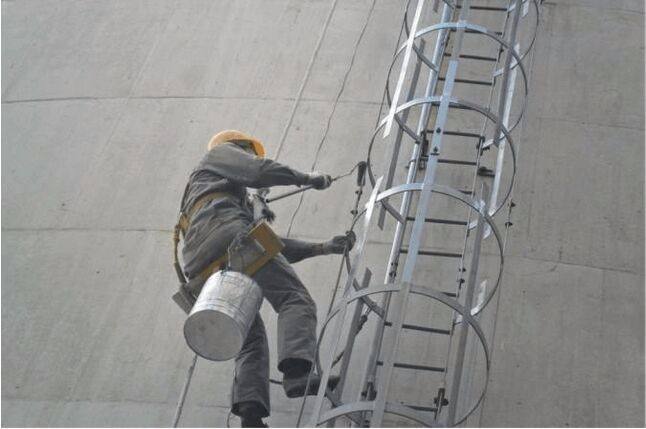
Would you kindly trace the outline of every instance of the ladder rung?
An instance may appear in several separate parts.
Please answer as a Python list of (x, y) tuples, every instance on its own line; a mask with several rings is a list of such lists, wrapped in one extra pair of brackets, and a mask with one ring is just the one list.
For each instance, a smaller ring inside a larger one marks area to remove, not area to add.
[[(476, 34), (483, 34), (478, 31), (470, 29), (466, 29), (465, 32), (465, 33)], [(495, 31), (493, 33), (499, 36), (502, 36), (503, 34), (503, 32), (501, 31)]]
[[(446, 130), (442, 132), (443, 135), (447, 135), (465, 137), (471, 137), (481, 139), (485, 137), (481, 135), (480, 134), (467, 132), (455, 131), (446, 131)], [(432, 133), (433, 131), (428, 129), (427, 133)]]
[[(452, 220), (448, 219), (432, 218), (426, 218), (424, 222), (431, 223), (446, 224), (451, 225), (455, 225), (466, 226), (468, 222), (464, 221)], [(414, 217), (410, 216), (405, 219), (408, 221), (414, 221), (415, 219)]]
[[(494, 85), (493, 84), (493, 83), (489, 81), (474, 80), (468, 79), (461, 79), (457, 78), (453, 81), (456, 83), (461, 83), (477, 85), (490, 86)], [(439, 81), (443, 81), (446, 79), (443, 77), (439, 77), (438, 79)]]
[(401, 404), (403, 405), (410, 408), (420, 411), (427, 412), (436, 412), (438, 408), (434, 407), (424, 406), (408, 404)]
[[(397, 368), (408, 369), (427, 371), (436, 372), (445, 372), (444, 368), (430, 366), (411, 364), (396, 362), (392, 365)], [(377, 361), (377, 366), (383, 366), (383, 361)]]
[[(466, 30), (465, 28), (465, 33), (474, 34), (482, 34), (481, 32), (467, 28)], [(494, 33), (499, 36), (502, 36), (503, 33), (499, 31), (495, 31)], [(458, 31), (454, 28), (453, 28), (448, 31), (452, 32), (454, 32)]]
[[(428, 250), (419, 249), (418, 254), (428, 256), (438, 256), (442, 257), (461, 258), (463, 255), (459, 253), (434, 251)], [(406, 247), (402, 247), (401, 249), (400, 247), (400, 252), (406, 254), (408, 253), (408, 248)]]
[(474, 161), (459, 160), (453, 159), (438, 159), (438, 163), (450, 164), (461, 165), (473, 166), (477, 166), (477, 163)]
[[(469, 59), (482, 61), (493, 62), (497, 62), (498, 60), (497, 58), (477, 55), (467, 54), (462, 54), (458, 57), (464, 59)], [(449, 52), (445, 52), (444, 55), (445, 57), (449, 57), (453, 54)]]
[[(411, 330), (415, 330), (425, 332), (441, 334), (445, 335), (449, 335), (450, 331), (449, 330), (434, 328), (427, 327), (416, 325), (407, 324), (403, 324), (402, 328), (404, 329)], [(386, 321), (384, 326), (392, 326), (392, 322)]]
[(451, 107), (450, 108), (458, 110), (470, 110), (474, 109), (472, 107), (460, 104), (456, 105), (449, 106)]
[[(485, 6), (480, 6), (472, 5), (468, 8), (471, 10), (480, 10), (491, 11), (506, 12), (509, 10), (505, 7)], [(462, 9), (462, 5), (456, 5), (457, 10), (458, 9)]]

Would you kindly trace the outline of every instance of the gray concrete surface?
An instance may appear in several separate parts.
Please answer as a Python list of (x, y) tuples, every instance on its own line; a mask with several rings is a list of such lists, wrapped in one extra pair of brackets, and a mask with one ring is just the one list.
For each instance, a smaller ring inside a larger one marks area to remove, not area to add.
[[(377, 115), (383, 84), (401, 23), (404, 1), (339, 0), (326, 27), (332, 1), (66, 1), (2, 1), (2, 426), (168, 426), (191, 358), (181, 334), (182, 314), (169, 299), (176, 285), (171, 265), (171, 230), (186, 177), (203, 152), (211, 133), (224, 128), (245, 129), (266, 141), (269, 154), (300, 169), (343, 172), (362, 156)], [(497, 319), (490, 390), (476, 424), (487, 426), (644, 426), (644, 164), (643, 3), (637, 0), (614, 1), (546, 1), (536, 52), (528, 117), (518, 137), (522, 142), (513, 231)], [(223, 426), (227, 411), (232, 365), (199, 361), (182, 426)], [(293, 235), (320, 240), (345, 229), (353, 199), (351, 182), (343, 182), (333, 191), (308, 194), (294, 219)], [(325, 315), (339, 259), (325, 256), (295, 266)], [(294, 426), (299, 401), (289, 400), (273, 385), (271, 426)], [(278, 232), (286, 232), (298, 200), (285, 200), (276, 207)], [(306, 83), (284, 143), (279, 141), (304, 78)], [(275, 314), (263, 307), (275, 363)], [(383, 243), (372, 246), (378, 255)], [(313, 52), (322, 33), (320, 50)], [(311, 72), (305, 73), (314, 54)]]

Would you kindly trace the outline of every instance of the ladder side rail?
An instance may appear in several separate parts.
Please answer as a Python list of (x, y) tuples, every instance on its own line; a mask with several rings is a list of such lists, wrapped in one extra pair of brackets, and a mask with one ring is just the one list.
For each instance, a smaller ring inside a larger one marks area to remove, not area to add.
[[(385, 316), (375, 329), (374, 338), (371, 344), (371, 348), (363, 370), (361, 379), (362, 387), (359, 391), (357, 400), (361, 400), (364, 392), (368, 394), (369, 383), (374, 383), (378, 357), (381, 347), (385, 326)], [(392, 283), (395, 277), (391, 273), (396, 271), (400, 248), (404, 238), (405, 224), (398, 223), (396, 228), (387, 266), (386, 283)], [(438, 33), (434, 49), (432, 60), (439, 71), (439, 65), (442, 60), (449, 33), (445, 28)], [(421, 154), (421, 145), (417, 144), (413, 148), (409, 164), (409, 168), (406, 180), (407, 184), (415, 182)], [(426, 98), (436, 91), (438, 74), (435, 70), (430, 68), (425, 93)], [(412, 192), (406, 192), (403, 196), (399, 212), (405, 219), (408, 215), (412, 201)], [(426, 103), (422, 109), (417, 129), (418, 135), (425, 129), (431, 107)], [(442, 11), (441, 23), (448, 22), (452, 15), (453, 9), (444, 3)], [(382, 300), (381, 307), (387, 315), (387, 309), (390, 302), (390, 294), (386, 294)]]
[[(465, 267), (465, 258), (467, 251), (469, 232), (472, 228), (471, 217), (474, 211), (471, 207), (467, 207), (465, 215), (467, 219), (462, 246), (462, 256), (457, 266), (455, 294), (458, 299), (462, 288)], [(454, 336), (454, 322), (456, 317), (456, 312), (452, 311), (453, 316), (449, 322), (449, 329), (451, 333), (447, 347), (444, 360), (444, 364), (447, 370), (444, 374), (443, 380), (440, 386), (444, 388), (447, 384), (448, 370), (451, 358), (451, 352), (454, 346), (453, 342)], [(476, 189), (477, 184), (482, 152), (479, 148), (484, 141), (480, 138), (476, 150), (476, 164), (472, 182), (471, 189)], [(487, 105), (487, 109), (491, 109), (495, 91), (495, 85), (492, 85), (489, 91)], [(496, 72), (500, 59), (500, 52), (496, 57), (492, 67), (492, 78), (495, 83)], [(481, 136), (485, 136), (487, 126), (490, 120), (485, 116), (479, 134)], [(504, 16), (502, 27), (504, 32), (507, 27), (509, 16), (508, 11)], [(502, 166), (502, 159), (503, 154), (501, 154), (503, 148), (499, 148), (498, 157), (498, 162)], [(438, 406), (438, 411), (437, 418), (442, 410), (441, 406)], [(513, 82), (511, 88), (511, 93), (509, 97), (513, 96)], [(505, 126), (507, 126), (508, 120), (508, 116), (506, 116)], [(502, 167), (498, 168), (498, 164), (496, 171), (502, 171)], [(486, 231), (490, 232), (488, 224)], [(485, 233), (485, 238), (489, 234)], [(509, 5), (506, 9), (509, 11)], [(516, 71), (514, 68), (514, 77)], [(511, 107), (511, 102), (508, 106)]]
[[(353, 258), (352, 267), (348, 275), (346, 280), (342, 297), (342, 301), (345, 301), (340, 310), (335, 323), (335, 329), (331, 332), (339, 332), (343, 327), (349, 304), (348, 299), (348, 295), (353, 289), (353, 283), (356, 276), (356, 272), (363, 257), (363, 256), (377, 197), (383, 179), (382, 175), (377, 181), (366, 206), (363, 229), (362, 233), (356, 244), (356, 252)], [(340, 341), (339, 335), (332, 338), (332, 343), (325, 352), (326, 359), (321, 362), (321, 379), (312, 414), (309, 426), (315, 426), (318, 424), (321, 414), (334, 357), (337, 348)]]
[[(388, 171), (384, 188), (388, 190), (392, 185), (397, 164), (401, 150), (401, 144), (404, 133), (403, 127), (398, 127), (396, 138), (394, 143)], [(413, 74), (406, 101), (409, 101), (413, 99), (419, 78), (422, 65), (422, 61), (417, 61)], [(380, 205), (378, 223), (379, 228), (383, 230), (386, 214), (386, 209), (384, 205)], [(402, 122), (406, 124), (410, 110), (407, 110), (402, 113)], [(425, 40), (421, 39), (419, 50), (422, 54), (425, 47)]]
[[(402, 286), (398, 303), (394, 310), (392, 324), (392, 338), (385, 350), (382, 369), (382, 375), (377, 390), (374, 409), (370, 423), (371, 427), (378, 427), (382, 425), (386, 404), (387, 397), (391, 381), (394, 363), (402, 328), (404, 316), (403, 310), (407, 303), (413, 277), (418, 252), (421, 246), (421, 241), (424, 224), (430, 205), (432, 184), (434, 185), (439, 155), (442, 145), (442, 131), (446, 122), (449, 107), (449, 103), (456, 77), (465, 29), (461, 25), (456, 32), (452, 54), (444, 84), (443, 93), (433, 129), (438, 131), (434, 133), (430, 148), (436, 155), (430, 156), (427, 163), (423, 189), (418, 200), (415, 219), (412, 228), (408, 254), (402, 275)], [(469, 7), (463, 7), (460, 12), (460, 24), (467, 16)], [(465, 0), (463, 5), (469, 5), (471, 0)]]
[[(463, 322), (460, 327), (458, 335), (458, 348), (456, 353), (455, 366), (451, 388), (450, 389), (449, 410), (447, 422), (447, 426), (454, 426), (456, 423), (455, 419), (457, 408), (466, 350), (466, 345), (469, 328), (467, 323)], [(476, 286), (480, 258), (481, 246), (484, 236), (486, 223), (482, 218), (482, 216), (478, 216), (477, 221), (476, 235), (474, 241), (474, 248), (469, 268), (469, 276), (466, 285), (464, 308), (468, 311), (470, 311)], [(488, 187), (483, 182), (483, 193), (482, 200), (485, 204), (483, 211), (487, 214), (487, 209), (486, 202), (488, 198)]]

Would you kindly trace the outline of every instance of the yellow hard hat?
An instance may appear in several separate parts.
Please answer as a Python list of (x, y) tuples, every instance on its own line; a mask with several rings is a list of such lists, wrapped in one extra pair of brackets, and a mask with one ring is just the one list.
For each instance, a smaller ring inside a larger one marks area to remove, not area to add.
[(263, 144), (259, 140), (244, 133), (239, 131), (233, 130), (226, 130), (218, 133), (213, 136), (208, 144), (208, 150), (210, 150), (217, 145), (223, 143), (231, 141), (247, 141), (251, 144), (256, 155), (260, 157), (264, 157), (265, 151)]

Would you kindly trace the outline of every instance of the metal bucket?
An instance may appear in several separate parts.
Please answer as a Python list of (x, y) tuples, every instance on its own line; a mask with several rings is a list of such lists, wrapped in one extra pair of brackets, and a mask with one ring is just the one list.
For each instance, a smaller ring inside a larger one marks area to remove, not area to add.
[(233, 271), (218, 271), (209, 277), (205, 283), (184, 325), (184, 336), (189, 347), (196, 353), (207, 360), (222, 361), (235, 357), (241, 349), (250, 327), (262, 303), (262, 293), (260, 288), (253, 279), (241, 273)]

